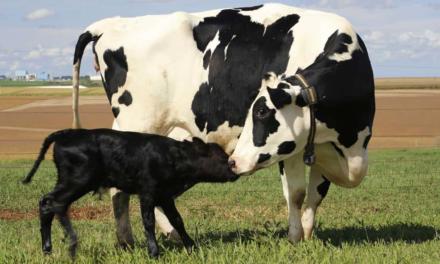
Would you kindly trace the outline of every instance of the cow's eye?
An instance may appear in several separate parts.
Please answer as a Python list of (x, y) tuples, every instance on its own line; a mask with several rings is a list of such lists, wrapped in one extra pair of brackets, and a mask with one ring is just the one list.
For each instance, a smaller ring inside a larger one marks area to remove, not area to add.
[(256, 114), (256, 115), (259, 119), (263, 119), (267, 117), (270, 112), (269, 109), (263, 108), (259, 108), (261, 109), (257, 109)]

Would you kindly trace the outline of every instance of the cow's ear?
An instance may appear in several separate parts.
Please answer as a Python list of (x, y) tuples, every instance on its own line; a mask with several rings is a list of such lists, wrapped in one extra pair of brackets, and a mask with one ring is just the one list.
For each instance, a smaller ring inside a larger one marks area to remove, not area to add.
[(277, 81), (278, 80), (278, 76), (273, 72), (269, 72), (265, 74), (262, 81), (262, 87), (266, 87), (268, 86), (273, 87)]
[[(293, 95), (290, 90), (285, 88), (286, 87), (279, 87), (274, 89), (269, 87), (267, 87), (268, 93), (271, 101), (275, 107), (276, 109), (280, 109), (287, 105), (291, 104), (292, 102), (292, 97)], [(282, 84), (281, 82), (279, 86)]]

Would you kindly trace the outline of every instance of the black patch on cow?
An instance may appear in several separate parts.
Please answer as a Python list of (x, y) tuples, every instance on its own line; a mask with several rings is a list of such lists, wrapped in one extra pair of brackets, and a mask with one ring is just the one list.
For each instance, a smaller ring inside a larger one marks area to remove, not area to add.
[[(243, 126), (249, 109), (258, 92), (265, 73), (270, 72), (281, 74), (285, 72), (289, 59), (289, 53), (293, 40), (291, 29), (299, 20), (299, 16), (295, 14), (284, 16), (265, 28), (262, 24), (251, 21), (250, 17), (239, 13), (237, 9), (222, 10), (216, 17), (205, 17), (203, 21), (194, 27), (193, 36), (198, 49), (205, 54), (207, 46), (219, 32), (219, 45), (210, 53), (208, 81), (200, 85), (192, 103), (192, 110), (195, 115), (195, 121), (201, 132), (206, 127), (208, 133), (215, 130), (225, 122), (229, 120), (229, 126)], [(204, 67), (206, 62), (208, 58), (204, 58)]]
[(278, 150), (277, 153), (281, 155), (284, 155), (292, 153), (295, 149), (296, 148), (296, 144), (295, 141), (286, 141), (282, 143), (278, 146)]
[(278, 89), (280, 88), (273, 89), (268, 87), (267, 89), (270, 97), (271, 102), (273, 103), (276, 108), (276, 109), (280, 109), (286, 105), (288, 105), (292, 103), (292, 99), (290, 94), (289, 94), (283, 89)]
[(271, 155), (267, 153), (265, 154), (260, 154), (258, 159), (257, 164), (263, 163), (264, 162), (270, 159)]
[(123, 86), (125, 84), (128, 70), (127, 59), (123, 47), (121, 47), (114, 51), (108, 49), (104, 52), (103, 57), (105, 64), (106, 62), (107, 68), (104, 73), (105, 79), (105, 83), (104, 87), (109, 101), (111, 102), (112, 95), (117, 92), (119, 87)]
[(300, 107), (308, 106), (307, 105), (307, 104), (302, 96), (297, 96), (295, 102), (296, 105)]
[(288, 89), (291, 87), (286, 83), (282, 82), (278, 84), (277, 88), (280, 89)]
[(322, 174), (322, 177), (324, 181), (320, 184), (317, 187), (317, 191), (321, 196), (323, 198), (327, 195), (330, 185), (330, 181), (324, 176)]
[(280, 175), (283, 175), (284, 173), (284, 161), (281, 161), (277, 164), (279, 165), (279, 169)]
[[(329, 59), (329, 56), (347, 51), (348, 47), (353, 41), (349, 35), (335, 31), (328, 39), (323, 52), (316, 58), (315, 62), (305, 69), (300, 72), (310, 84), (315, 87), (319, 101), (316, 110), (316, 118), (320, 121), (326, 124), (328, 128), (336, 130), (339, 134), (338, 139), (339, 143), (348, 148), (352, 146), (358, 139), (358, 133), (367, 127), (371, 128), (373, 121), (375, 112), (374, 81), (371, 65), (366, 48), (360, 37), (357, 37), (361, 49), (355, 50), (352, 54), (352, 59), (337, 62)], [(304, 102), (297, 97), (296, 104), (302, 106)]]
[(211, 57), (211, 50), (210, 50), (206, 51), (206, 52), (203, 58), (203, 65), (204, 69), (207, 69), (208, 68)]
[(260, 97), (255, 103), (252, 110), (253, 126), (253, 142), (255, 146), (259, 147), (265, 145), (267, 139), (269, 135), (275, 133), (280, 125), (280, 123), (276, 120), (275, 115), (275, 109), (269, 109), (266, 104), (266, 97)]
[(333, 147), (338, 153), (341, 157), (345, 158), (345, 156), (342, 150), (333, 142), (331, 142), (331, 143)]
[(120, 112), (120, 108), (118, 107), (112, 107), (111, 109), (113, 114), (115, 118), (117, 118)]
[(242, 11), (250, 11), (257, 10), (263, 7), (265, 5), (256, 5), (258, 6), (244, 7), (234, 8)]
[(368, 135), (365, 139), (363, 143), (363, 148), (366, 149), (370, 140), (372, 135), (370, 135), (372, 134)]
[(127, 106), (131, 105), (133, 100), (130, 92), (126, 90), (125, 90), (122, 95), (118, 98), (118, 102), (119, 104), (123, 104)]

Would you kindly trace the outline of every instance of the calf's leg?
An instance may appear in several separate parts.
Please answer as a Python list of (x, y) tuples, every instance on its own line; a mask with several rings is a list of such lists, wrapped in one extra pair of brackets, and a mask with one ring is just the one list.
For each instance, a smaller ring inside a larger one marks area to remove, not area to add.
[(155, 226), (154, 205), (154, 201), (151, 197), (144, 195), (140, 197), (141, 214), (146, 236), (147, 237), (148, 251), (149, 255), (155, 258), (157, 258), (159, 254), (159, 251), (155, 235)]
[(67, 210), (65, 210), (65, 211), (59, 214), (59, 220), (65, 232), (68, 236), (70, 239), (69, 252), (71, 257), (74, 258), (76, 254), (76, 251), (78, 242), (77, 235), (74, 230), (72, 226), (71, 222), (67, 214)]
[(176, 229), (180, 236), (184, 245), (188, 252), (190, 254), (195, 244), (193, 240), (191, 238), (187, 233), (185, 229), (183, 221), (176, 207), (173, 199), (172, 198), (170, 199), (165, 201), (161, 203), (162, 209), (163, 209), (165, 214), (174, 228)]
[(119, 246), (123, 248), (134, 247), (134, 240), (133, 238), (129, 215), (129, 204), (130, 198), (129, 194), (127, 194), (115, 188), (111, 188), (110, 191), (111, 196), (113, 205), (113, 210), (116, 223), (116, 233)]
[(52, 207), (53, 197), (49, 194), (44, 196), (43, 197), (39, 203), (40, 228), (40, 230), (42, 241), (42, 250), (44, 254), (49, 254), (52, 252), (51, 229), (52, 223), (54, 216), (53, 208)]

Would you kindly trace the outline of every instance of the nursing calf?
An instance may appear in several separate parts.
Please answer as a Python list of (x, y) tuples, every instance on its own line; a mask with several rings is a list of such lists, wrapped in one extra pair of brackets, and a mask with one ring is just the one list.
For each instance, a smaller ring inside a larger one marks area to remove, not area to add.
[(32, 169), (23, 181), (25, 184), (30, 182), (51, 144), (54, 143), (54, 160), (58, 174), (58, 181), (53, 191), (43, 196), (39, 204), (41, 226), (42, 246), (43, 253), (51, 253), (52, 248), (51, 237), (51, 225), (55, 214), (59, 216), (59, 220), (70, 240), (70, 253), (73, 258), (76, 252), (77, 242), (77, 236), (73, 229), (67, 213), (69, 207), (72, 203), (91, 191), (96, 191), (100, 188), (115, 187), (129, 194), (139, 194), (142, 218), (148, 242), (148, 249), (150, 256), (158, 257), (159, 252), (154, 230), (155, 226), (154, 206), (160, 206), (181, 237), (187, 250), (191, 251), (194, 243), (185, 230), (182, 219), (175, 206), (174, 198), (190, 188), (195, 184), (201, 182), (224, 182), (237, 180), (238, 176), (230, 170), (227, 163), (228, 155), (216, 144), (206, 144), (197, 138), (191, 142), (187, 141), (181, 142), (162, 136), (129, 132), (121, 132), (107, 129), (85, 130), (78, 130), (62, 130), (49, 135), (45, 140), (39, 155)]

